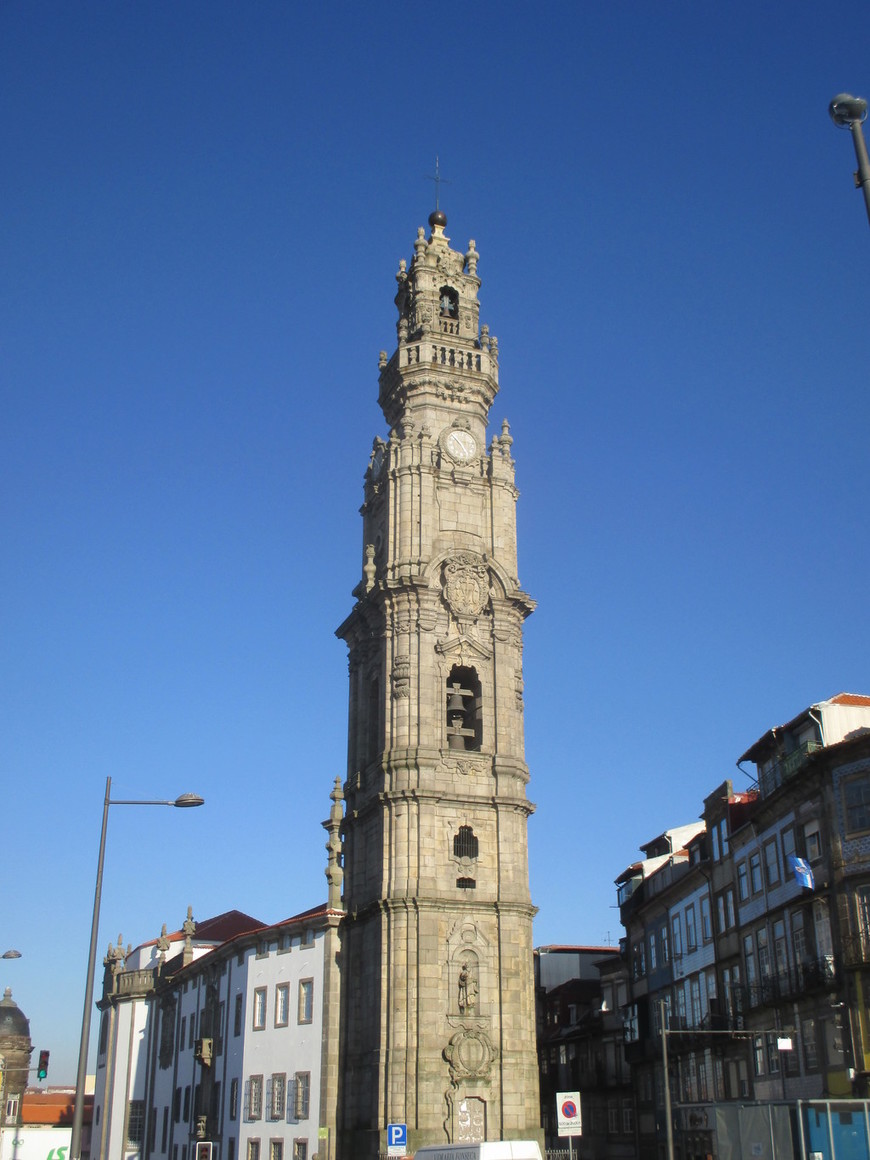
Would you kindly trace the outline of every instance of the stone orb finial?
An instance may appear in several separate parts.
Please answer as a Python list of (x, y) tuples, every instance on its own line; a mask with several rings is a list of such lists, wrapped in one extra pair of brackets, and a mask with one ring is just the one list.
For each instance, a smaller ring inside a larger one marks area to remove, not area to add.
[(447, 221), (446, 215), (440, 210), (435, 210), (430, 215), (428, 219), (429, 225), (434, 229), (435, 226), (446, 227)]

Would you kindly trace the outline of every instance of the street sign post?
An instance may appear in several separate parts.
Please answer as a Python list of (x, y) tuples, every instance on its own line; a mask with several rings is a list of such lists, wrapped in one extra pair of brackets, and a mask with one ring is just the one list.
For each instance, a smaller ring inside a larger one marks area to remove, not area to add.
[(387, 1127), (387, 1152), (388, 1156), (405, 1156), (407, 1152), (407, 1125), (403, 1123), (401, 1124), (389, 1124)]
[(579, 1091), (557, 1093), (557, 1132), (559, 1136), (567, 1136), (569, 1140), (569, 1157), (573, 1160), (573, 1137), (582, 1135), (582, 1122), (580, 1096)]

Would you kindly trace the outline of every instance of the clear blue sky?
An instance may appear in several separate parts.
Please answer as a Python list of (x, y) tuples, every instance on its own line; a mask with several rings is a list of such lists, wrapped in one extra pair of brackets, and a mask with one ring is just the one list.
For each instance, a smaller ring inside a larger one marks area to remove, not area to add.
[(441, 156), (449, 237), (480, 250), (482, 317), (500, 340), (501, 388), (492, 419), (510, 418), (520, 491), (520, 581), (540, 603), (526, 630), (527, 757), (532, 771), (531, 870), (537, 944), (618, 939), (613, 879), (655, 833), (698, 817), (703, 797), (728, 776), (747, 786), (734, 761), (766, 728), (839, 691), (870, 692), (866, 504), (870, 407), (867, 368), (870, 238), (849, 136), (828, 120), (827, 101), (842, 89), (870, 97), (870, 8), (839, 20), (817, 3), (258, 3), (5, 0), (0, 11), (2, 118), (2, 625), (3, 943), (23, 952), (0, 976), (30, 1018), (35, 1046), (52, 1049), (51, 1080), (73, 1079), (104, 779), (119, 798), (206, 796), (201, 811), (112, 810), (100, 941), (138, 942), (179, 926), (190, 903), (199, 919), (236, 907), (273, 922), (325, 899), (323, 820), (334, 776), (345, 774), (346, 657), (333, 632), (348, 612), (361, 570), (361, 483), (373, 435), (387, 433), (376, 402), (378, 350), (395, 346), (394, 274), (432, 208), (434, 157)]

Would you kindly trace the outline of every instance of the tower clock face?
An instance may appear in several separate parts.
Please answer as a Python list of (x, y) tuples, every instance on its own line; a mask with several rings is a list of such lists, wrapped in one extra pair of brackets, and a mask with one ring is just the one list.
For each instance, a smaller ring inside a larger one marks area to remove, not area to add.
[(443, 436), (442, 445), (447, 454), (456, 462), (460, 464), (467, 464), (477, 456), (477, 445), (475, 437), (469, 432), (464, 430), (452, 429)]

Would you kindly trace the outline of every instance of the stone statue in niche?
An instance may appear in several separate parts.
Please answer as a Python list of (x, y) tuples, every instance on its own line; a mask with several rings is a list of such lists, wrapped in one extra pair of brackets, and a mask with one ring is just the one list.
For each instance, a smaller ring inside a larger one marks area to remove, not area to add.
[(478, 986), (473, 968), (468, 961), (463, 961), (458, 978), (458, 1004), (460, 1012), (469, 1013), (477, 1006)]

